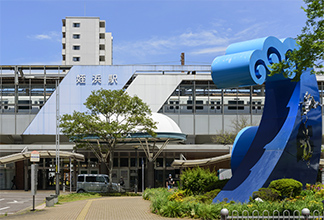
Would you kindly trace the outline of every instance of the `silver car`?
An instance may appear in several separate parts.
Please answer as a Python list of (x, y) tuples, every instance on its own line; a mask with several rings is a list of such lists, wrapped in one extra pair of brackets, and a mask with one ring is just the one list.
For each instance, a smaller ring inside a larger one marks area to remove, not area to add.
[[(102, 174), (79, 174), (77, 180), (77, 191), (78, 193), (87, 192), (100, 192), (98, 193), (104, 192), (108, 192), (109, 183), (109, 179), (108, 175)], [(116, 192), (120, 191), (120, 188), (119, 184), (113, 183), (112, 184), (112, 190)]]

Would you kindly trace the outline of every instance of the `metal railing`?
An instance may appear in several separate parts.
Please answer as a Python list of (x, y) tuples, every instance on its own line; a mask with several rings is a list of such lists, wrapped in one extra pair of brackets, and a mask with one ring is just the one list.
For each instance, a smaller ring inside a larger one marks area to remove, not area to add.
[(324, 218), (324, 212), (322, 213), (317, 210), (313, 211), (312, 215), (309, 209), (308, 208), (304, 208), (301, 212), (297, 210), (296, 210), (292, 212), (289, 210), (285, 210), (281, 213), (277, 210), (273, 211), (272, 215), (268, 210), (266, 210), (261, 213), (258, 212), (260, 211), (254, 210), (250, 215), (249, 211), (245, 210), (241, 213), (243, 215), (238, 215), (240, 214), (237, 210), (232, 211), (231, 215), (229, 215), (229, 210), (225, 208), (221, 210), (221, 220), (227, 220), (232, 219), (230, 220), (249, 219), (266, 219), (270, 220), (271, 219), (276, 220), (297, 219), (303, 219), (307, 220), (310, 219), (323, 220)]

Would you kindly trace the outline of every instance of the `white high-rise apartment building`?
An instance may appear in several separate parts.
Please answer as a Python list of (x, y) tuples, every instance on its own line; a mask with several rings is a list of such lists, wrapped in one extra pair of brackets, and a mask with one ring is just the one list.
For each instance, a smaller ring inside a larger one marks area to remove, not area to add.
[(67, 17), (64, 19), (62, 19), (62, 64), (65, 65), (112, 65), (112, 39), (113, 41), (112, 33), (106, 33), (106, 22), (98, 17)]

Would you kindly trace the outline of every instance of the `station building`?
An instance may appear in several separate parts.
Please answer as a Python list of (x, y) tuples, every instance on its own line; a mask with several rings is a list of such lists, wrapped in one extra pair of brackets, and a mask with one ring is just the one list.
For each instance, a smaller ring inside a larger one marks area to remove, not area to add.
[[(218, 89), (213, 83), (210, 72), (210, 65), (116, 65), (94, 66), (85, 65), (79, 66), (58, 65), (54, 66), (13, 66), (0, 66), (0, 157), (8, 159), (0, 161), (0, 189), (10, 189), (12, 185), (11, 181), (15, 177), (17, 188), (28, 190), (30, 186), (30, 160), (24, 153), (36, 150), (44, 154), (39, 163), (38, 182), (38, 189), (54, 189), (53, 177), (55, 173), (55, 156), (52, 152), (59, 147), (60, 151), (70, 153), (61, 157), (60, 163), (62, 180), (69, 186), (70, 177), (74, 181), (77, 174), (100, 172), (100, 163), (91, 151), (80, 149), (74, 149), (74, 145), (62, 134), (58, 135), (57, 115), (71, 114), (75, 111), (86, 111), (84, 104), (91, 91), (101, 89), (122, 89), (132, 96), (136, 95), (149, 105), (153, 113), (160, 116), (156, 117), (162, 132), (170, 134), (158, 140), (151, 140), (146, 143), (124, 143), (119, 145), (115, 152), (114, 159), (113, 182), (117, 182), (122, 175), (128, 189), (134, 187), (135, 179), (139, 179), (139, 187), (157, 187), (164, 186), (166, 177), (171, 174), (178, 180), (181, 168), (170, 166), (175, 159), (185, 159), (189, 160), (210, 158), (214, 158), (230, 154), (232, 145), (215, 144), (215, 136), (225, 131), (232, 131), (234, 122), (243, 118), (253, 125), (257, 125), (262, 117), (265, 90), (264, 85), (252, 86), (244, 88)], [(211, 163), (216, 170), (231, 168), (229, 159)], [(322, 103), (324, 77), (318, 76), (318, 83)], [(174, 138), (173, 133), (183, 134), (185, 138)], [(76, 155), (76, 153), (84, 155), (84, 160)], [(21, 156), (9, 157), (14, 154)], [(59, 135), (59, 144), (56, 143)]]

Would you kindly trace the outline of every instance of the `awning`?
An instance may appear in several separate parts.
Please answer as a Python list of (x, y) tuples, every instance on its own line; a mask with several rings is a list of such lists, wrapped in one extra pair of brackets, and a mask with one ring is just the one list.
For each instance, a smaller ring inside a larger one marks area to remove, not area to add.
[[(4, 164), (11, 163), (27, 159), (30, 159), (31, 153), (32, 152), (25, 152), (21, 153), (17, 153), (9, 155), (2, 157), (0, 157), (0, 164)], [(70, 152), (66, 151), (59, 151), (59, 154), (60, 158), (70, 158), (75, 160), (84, 161), (84, 155), (77, 153)], [(40, 158), (56, 158), (56, 151), (39, 151)]]
[(229, 154), (225, 154), (227, 155), (224, 155), (216, 157), (204, 159), (194, 160), (174, 160), (171, 166), (176, 167), (188, 167), (203, 166), (220, 163), (223, 162), (227, 162), (231, 160), (231, 155)]

